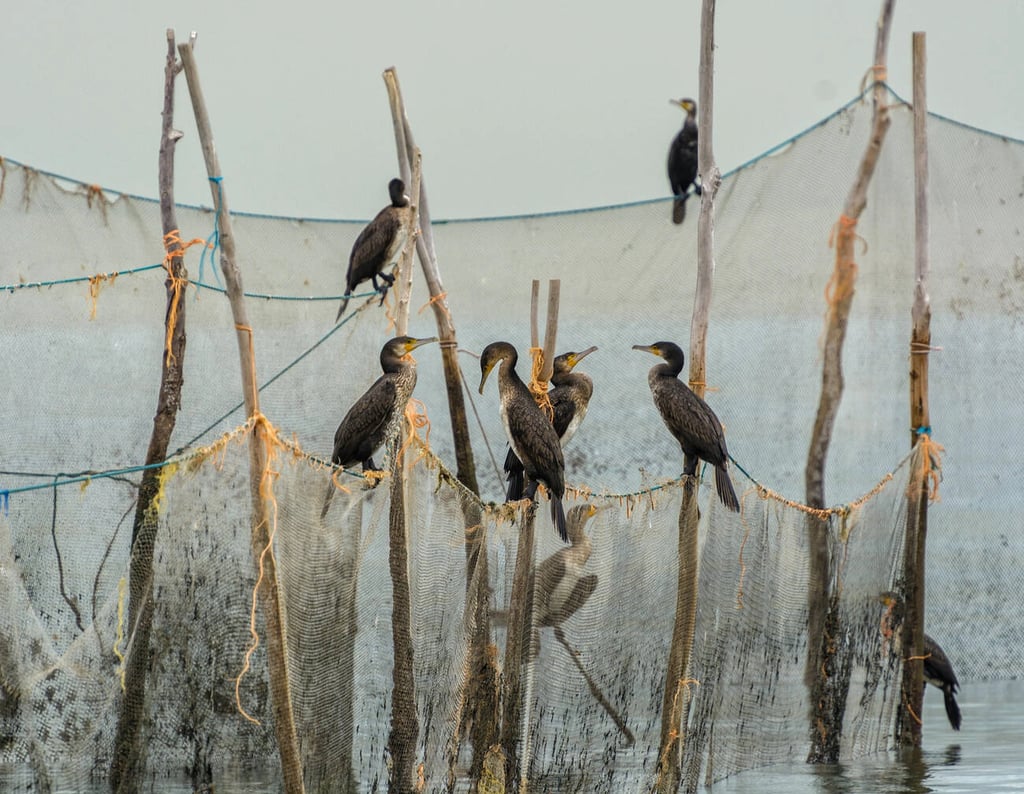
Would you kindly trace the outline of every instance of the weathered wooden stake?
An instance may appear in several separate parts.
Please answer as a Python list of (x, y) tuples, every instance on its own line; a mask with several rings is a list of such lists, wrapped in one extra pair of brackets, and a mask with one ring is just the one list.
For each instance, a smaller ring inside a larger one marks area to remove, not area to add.
[[(677, 560), (678, 564), (677, 587), (672, 641), (667, 666), (663, 693), (659, 764), (656, 790), (661, 794), (677, 791), (679, 785), (686, 721), (690, 703), (690, 687), (686, 682), (691, 655), (696, 619), (698, 587), (698, 514), (696, 478), (688, 478), (683, 487), (678, 524)], [(714, 200), (722, 179), (713, 156), (714, 40), (715, 0), (702, 0), (701, 41), (699, 74), (698, 167), (702, 188), (698, 230), (698, 265), (694, 304), (690, 333), (689, 386), (702, 399), (706, 388), (706, 344), (714, 270)]]
[[(831, 298), (823, 352), (822, 388), (805, 470), (806, 505), (824, 510), (826, 505), (824, 486), (826, 457), (843, 390), (842, 352), (854, 291), (857, 267), (854, 260), (857, 223), (867, 201), (867, 190), (878, 160), (885, 135), (890, 123), (884, 82), (889, 35), (895, 0), (884, 0), (877, 27), (873, 68), (873, 122), (871, 135), (858, 172), (835, 229), (835, 263), (830, 292)], [(808, 595), (809, 619), (809, 650), (805, 673), (813, 704), (809, 732), (812, 746), (807, 761), (814, 763), (833, 763), (839, 760), (842, 721), (849, 681), (850, 669), (839, 639), (843, 634), (839, 621), (838, 593), (831, 588), (835, 575), (828, 524), (816, 516), (809, 515), (807, 525), (811, 565)]]
[[(145, 713), (147, 678), (149, 668), (151, 620), (154, 606), (152, 597), (153, 556), (158, 526), (158, 515), (153, 506), (159, 487), (160, 470), (151, 467), (143, 473), (133, 525), (128, 615), (132, 625), (130, 650), (125, 665), (125, 694), (119, 716), (110, 775), (112, 791), (126, 793), (139, 791), (144, 781), (145, 759), (142, 725)], [(165, 328), (169, 335), (169, 345), (162, 351), (161, 382), (154, 425), (145, 460), (147, 467), (165, 460), (181, 399), (186, 342), (185, 321), (186, 308), (185, 289), (188, 277), (183, 258), (184, 249), (178, 229), (174, 201), (174, 152), (181, 133), (173, 129), (174, 89), (176, 76), (181, 69), (176, 57), (174, 31), (168, 29), (158, 178), (161, 217), (167, 261)], [(194, 787), (213, 782), (193, 778)]]
[[(931, 311), (928, 290), (929, 264), (928, 169), (926, 78), (926, 39), (923, 31), (912, 34), (915, 189), (915, 282), (910, 350), (910, 397), (911, 443), (915, 446), (924, 434), (931, 435), (928, 399), (928, 378), (931, 343), (930, 326)], [(908, 515), (903, 572), (905, 613), (902, 628), (903, 667), (901, 707), (897, 713), (898, 745), (918, 747), (922, 744), (921, 723), (914, 715), (920, 715), (923, 698), (923, 642), (925, 579), (925, 557), (929, 490), (927, 481), (913, 484), (908, 497)], [(918, 454), (929, 454), (925, 448)]]
[(189, 89), (219, 225), (220, 263), (233, 316), (240, 360), (244, 401), (249, 418), (256, 422), (250, 438), (250, 484), (253, 507), (251, 546), (255, 560), (263, 559), (263, 574), (259, 591), (265, 619), (270, 684), (276, 734), (281, 761), (284, 788), (287, 794), (298, 794), (304, 791), (301, 762), (291, 701), (286, 638), (286, 624), (273, 554), (264, 554), (270, 545), (270, 511), (263, 484), (268, 471), (267, 429), (260, 411), (255, 366), (254, 332), (248, 321), (241, 275), (236, 263), (234, 238), (227, 198), (193, 50), (193, 41), (178, 47)]

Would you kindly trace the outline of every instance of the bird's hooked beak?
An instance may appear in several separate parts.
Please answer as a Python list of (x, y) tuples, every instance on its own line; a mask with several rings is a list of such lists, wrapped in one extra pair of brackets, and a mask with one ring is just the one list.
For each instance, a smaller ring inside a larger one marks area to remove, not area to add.
[(431, 337), (427, 338), (412, 338), (404, 344), (405, 352), (403, 357), (411, 359), (411, 351), (423, 345), (438, 341), (438, 337)]
[(655, 345), (633, 345), (632, 349), (653, 354), (653, 355), (660, 356), (661, 352), (659, 348)]
[(498, 360), (499, 359), (490, 359), (489, 361), (481, 361), (482, 376), (479, 387), (479, 392), (482, 396), (484, 392), (484, 385), (490, 373), (493, 369)]
[(570, 368), (573, 368), (585, 357), (598, 349), (596, 346), (592, 346), (583, 351), (573, 354), (570, 359)]

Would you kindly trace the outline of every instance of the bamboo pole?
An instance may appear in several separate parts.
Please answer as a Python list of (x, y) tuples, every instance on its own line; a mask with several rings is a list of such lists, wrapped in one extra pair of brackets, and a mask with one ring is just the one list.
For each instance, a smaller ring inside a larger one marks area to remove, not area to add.
[[(407, 488), (407, 467), (404, 453), (406, 432), (404, 422), (391, 448), (391, 480), (389, 526), (389, 566), (393, 595), (392, 630), (394, 661), (392, 672), (393, 691), (388, 746), (392, 761), (389, 770), (388, 790), (392, 794), (414, 794), (417, 785), (416, 764), (419, 727), (416, 706), (414, 652), (412, 633), (412, 614), (407, 510), (405, 496)], [(399, 263), (395, 285), (397, 290), (396, 335), (407, 335), (412, 282), (413, 235), (409, 237)], [(421, 184), (420, 159), (418, 149), (411, 165), (411, 197), (418, 197)], [(415, 230), (417, 222), (417, 205), (414, 198), (411, 226)]]
[[(482, 516), (479, 501), (461, 500), (466, 530), (466, 586), (468, 639), (467, 705), (460, 720), (459, 733), (467, 729), (473, 749), (470, 778), (477, 781), (483, 773), (486, 753), (498, 740), (499, 705), (498, 700), (498, 673), (494, 654), (490, 653), (491, 621), (488, 601), (489, 578), (486, 548), (487, 534), (482, 529)], [(456, 454), (458, 480), (472, 492), (478, 494), (478, 488), (462, 385), (462, 375), (457, 358), (458, 343), (434, 248), (426, 189), (421, 174), (418, 195), (413, 193), (419, 219), (416, 249), (430, 295), (438, 331)], [(388, 91), (401, 175), (411, 173), (409, 162), (415, 147), (414, 137), (406, 114), (397, 72), (393, 67), (384, 71), (383, 76)]]
[(188, 84), (219, 226), (220, 263), (235, 325), (239, 353), (244, 401), (248, 416), (255, 424), (250, 439), (250, 485), (253, 508), (251, 544), (255, 559), (262, 561), (262, 575), (259, 588), (266, 626), (270, 685), (275, 729), (280, 756), (284, 789), (289, 794), (304, 792), (301, 761), (292, 707), (289, 681), (285, 614), (278, 583), (275, 559), (271, 548), (269, 496), (269, 471), (267, 445), (268, 428), (260, 412), (255, 367), (255, 349), (253, 331), (248, 321), (240, 270), (236, 264), (235, 243), (227, 198), (193, 50), (194, 38), (187, 43), (179, 45), (178, 50)]
[[(150, 651), (151, 620), (154, 607), (152, 586), (154, 549), (158, 527), (158, 515), (153, 506), (159, 487), (160, 469), (147, 468), (142, 477), (133, 525), (128, 614), (133, 626), (130, 650), (125, 665), (125, 694), (119, 714), (110, 773), (112, 791), (126, 793), (139, 791), (144, 778), (145, 760), (142, 725), (144, 718)], [(145, 462), (148, 467), (165, 460), (181, 397), (186, 340), (185, 323), (186, 303), (184, 296), (188, 276), (183, 259), (184, 248), (178, 229), (174, 200), (174, 152), (181, 133), (173, 128), (175, 78), (182, 68), (176, 57), (174, 30), (167, 29), (167, 54), (164, 73), (164, 97), (158, 163), (158, 183), (165, 252), (167, 306), (165, 316), (167, 344), (161, 356), (161, 381), (154, 423)], [(213, 782), (206, 778), (192, 781), (194, 788)], [(202, 774), (201, 770), (193, 768), (193, 774)]]
[[(895, 0), (884, 0), (877, 25), (873, 69), (873, 118), (871, 134), (857, 174), (835, 229), (835, 263), (830, 285), (830, 302), (823, 354), (822, 388), (805, 470), (806, 505), (823, 510), (826, 505), (824, 486), (826, 457), (843, 390), (842, 352), (854, 291), (857, 267), (854, 260), (857, 223), (867, 201), (867, 190), (875, 169), (890, 121), (886, 101), (885, 75), (889, 37)], [(839, 758), (842, 722), (849, 682), (850, 668), (839, 638), (843, 636), (839, 620), (839, 595), (832, 585), (837, 576), (827, 524), (817, 517), (808, 516), (807, 525), (810, 554), (810, 570), (808, 594), (809, 620), (809, 650), (805, 672), (813, 703), (809, 731), (812, 745), (807, 760), (813, 763), (835, 763)]]
[[(928, 169), (926, 80), (927, 65), (925, 32), (914, 32), (912, 36), (913, 102), (915, 185), (915, 282), (910, 350), (910, 395), (911, 443), (916, 446), (923, 435), (931, 435), (928, 400), (928, 374), (931, 343), (930, 325), (931, 313), (928, 291), (929, 266)], [(905, 615), (902, 627), (902, 644), (905, 660), (903, 667), (901, 708), (897, 715), (897, 739), (899, 745), (919, 747), (921, 743), (921, 723), (912, 716), (921, 714), (923, 695), (923, 641), (925, 578), (925, 556), (929, 494), (927, 482), (922, 481), (909, 492), (907, 534), (904, 556)], [(929, 454), (925, 448), (918, 454)]]
[[(448, 305), (434, 246), (428, 200), (424, 181), (421, 176), (419, 196), (411, 195), (417, 206), (419, 222), (419, 231), (416, 241), (416, 249), (431, 297), (430, 305), (434, 311), (442, 357), (456, 454), (457, 478), (474, 493), (479, 494), (462, 387), (462, 377), (457, 358), (457, 342), (456, 331)], [(403, 176), (416, 147), (413, 134), (405, 111), (397, 71), (392, 67), (385, 70), (383, 76), (388, 89), (399, 155)]]
[[(660, 752), (656, 789), (659, 793), (676, 791), (679, 785), (686, 720), (690, 702), (690, 688), (687, 683), (696, 619), (698, 588), (698, 515), (696, 478), (685, 478), (678, 522), (677, 560), (678, 564), (677, 587), (673, 632), (663, 692)], [(722, 179), (713, 156), (714, 39), (715, 0), (703, 0), (701, 12), (701, 39), (699, 74), (698, 169), (701, 179), (701, 204), (698, 225), (698, 265), (693, 315), (691, 319), (689, 385), (697, 395), (703, 398), (706, 386), (706, 344), (714, 270), (714, 200)]]
[(523, 767), (519, 749), (523, 732), (524, 690), (524, 672), (529, 664), (531, 628), (533, 623), (535, 571), (534, 565), (536, 501), (531, 500), (524, 509), (522, 524), (516, 547), (516, 557), (507, 623), (505, 651), (501, 693), (502, 713), (500, 741), (506, 759), (506, 782), (509, 787), (524, 786), (528, 769)]

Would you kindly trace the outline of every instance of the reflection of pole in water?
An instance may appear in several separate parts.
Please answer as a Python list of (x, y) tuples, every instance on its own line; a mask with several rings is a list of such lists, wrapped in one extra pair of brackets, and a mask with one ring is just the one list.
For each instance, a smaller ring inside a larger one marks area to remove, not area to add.
[[(613, 720), (631, 746), (634, 741), (633, 734), (583, 666), (579, 653), (571, 647), (564, 634), (562, 623), (578, 611), (586, 602), (596, 589), (598, 578), (596, 574), (586, 574), (583, 570), (592, 552), (591, 541), (584, 531), (587, 522), (598, 512), (598, 508), (588, 503), (572, 507), (567, 516), (567, 533), (571, 546), (561, 548), (544, 560), (538, 567), (536, 577), (536, 627), (552, 626), (555, 637), (564, 648), (586, 681), (592, 694)], [(534, 653), (539, 649), (539, 641), (535, 634)]]

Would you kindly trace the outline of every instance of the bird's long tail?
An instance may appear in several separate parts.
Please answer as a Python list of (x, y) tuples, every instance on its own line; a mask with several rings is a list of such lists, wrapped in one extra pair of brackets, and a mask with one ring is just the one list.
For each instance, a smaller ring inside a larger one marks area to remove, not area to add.
[(568, 542), (568, 536), (566, 526), (566, 520), (561, 497), (557, 496), (552, 491), (551, 496), (551, 515), (553, 523), (559, 535), (563, 542)]
[(960, 710), (951, 686), (946, 684), (943, 689), (945, 709), (950, 723), (954, 730), (960, 730), (962, 718)]
[(336, 323), (339, 321), (344, 313), (350, 299), (351, 292), (346, 292), (342, 300), (338, 313), (336, 317)]
[(517, 501), (523, 498), (524, 494), (524, 480), (525, 474), (523, 465), (516, 455), (514, 451), (510, 448), (505, 459), (504, 468), (508, 485), (507, 486), (506, 502)]
[(684, 221), (686, 213), (686, 203), (689, 193), (685, 193), (676, 197), (673, 204), (673, 208), (672, 219), (674, 224), (680, 224)]
[(726, 464), (716, 466), (715, 473), (716, 489), (721, 502), (730, 510), (734, 512), (739, 512), (739, 503), (727, 469)]

